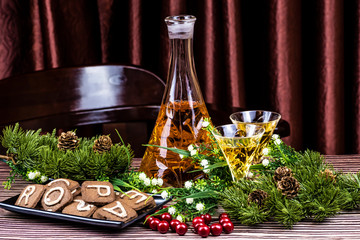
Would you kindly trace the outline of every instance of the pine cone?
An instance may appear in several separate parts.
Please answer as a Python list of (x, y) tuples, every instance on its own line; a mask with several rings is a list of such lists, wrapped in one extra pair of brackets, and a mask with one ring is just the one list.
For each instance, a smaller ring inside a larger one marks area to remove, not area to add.
[(62, 132), (58, 139), (58, 145), (59, 150), (65, 150), (63, 151), (69, 150), (73, 150), (78, 147), (79, 143), (79, 142), (78, 138), (74, 132), (70, 131), (66, 132)]
[(101, 153), (109, 151), (113, 145), (112, 142), (111, 138), (108, 136), (102, 135), (104, 136), (100, 136), (97, 140), (95, 140), (93, 147), (94, 152), (97, 152), (101, 154)]
[(320, 172), (321, 176), (325, 178), (326, 179), (328, 179), (332, 181), (336, 182), (336, 175), (334, 175), (332, 171), (328, 169), (324, 169), (326, 170)]
[(252, 192), (251, 192), (248, 197), (248, 202), (253, 202), (259, 205), (260, 207), (264, 205), (264, 203), (268, 196), (268, 193), (262, 190), (256, 190)]
[(292, 172), (291, 169), (290, 169), (286, 167), (278, 167), (275, 171), (273, 178), (275, 182), (277, 182), (281, 181), (282, 178), (287, 176), (290, 177), (292, 176)]
[(298, 181), (294, 177), (288, 176), (281, 178), (281, 181), (277, 182), (277, 189), (282, 191), (282, 195), (284, 195), (288, 198), (290, 199), (295, 197), (300, 189), (300, 185)]

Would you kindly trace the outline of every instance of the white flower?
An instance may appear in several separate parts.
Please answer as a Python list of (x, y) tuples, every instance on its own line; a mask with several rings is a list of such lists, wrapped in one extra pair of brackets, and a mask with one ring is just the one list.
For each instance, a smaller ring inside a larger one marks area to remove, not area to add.
[(160, 186), (160, 188), (163, 184), (163, 179), (162, 178), (158, 178), (157, 181), (158, 186)]
[(204, 169), (203, 172), (205, 173), (209, 173), (210, 171), (210, 169)]
[(204, 167), (205, 167), (209, 164), (208, 161), (209, 160), (204, 159), (202, 161), (201, 159), (200, 165)]
[(188, 147), (188, 151), (193, 151), (194, 150), (194, 146), (193, 145), (189, 145)]
[(277, 145), (279, 145), (283, 142), (282, 141), (281, 139), (277, 139), (273, 142)]
[(204, 210), (204, 204), (202, 203), (197, 203), (196, 206), (196, 210), (200, 211)]
[(180, 154), (179, 155), (179, 156), (182, 160), (184, 157), (184, 155)]
[(262, 150), (262, 154), (266, 156), (269, 154), (269, 148), (265, 148)]
[(209, 126), (210, 122), (205, 120), (202, 122), (202, 127), (205, 128)]
[(39, 171), (35, 171), (35, 178), (38, 177), (40, 177), (41, 173)]
[(156, 188), (155, 190), (154, 188), (152, 191), (153, 194), (156, 194), (157, 192)]
[(190, 181), (186, 181), (184, 185), (186, 189), (190, 189), (192, 187), (193, 183)]
[(191, 150), (190, 153), (191, 156), (193, 156), (197, 154), (197, 150)]
[(265, 167), (269, 165), (269, 160), (265, 158), (262, 160), (263, 167), (264, 165)]
[(170, 207), (168, 208), (168, 212), (170, 215), (174, 215), (176, 211), (177, 210), (173, 207)]
[(161, 194), (161, 196), (164, 200), (165, 199), (168, 197), (168, 192), (167, 191), (163, 191)]
[(250, 170), (246, 175), (247, 178), (252, 178), (253, 176), (253, 174)]
[(151, 184), (155, 186), (159, 183), (158, 182), (156, 178), (154, 178), (151, 180)]
[(151, 184), (151, 180), (150, 179), (146, 177), (143, 181), (144, 181), (144, 185), (147, 186), (149, 186)]
[(273, 134), (272, 137), (273, 140), (279, 139), (281, 137), (277, 134)]
[(177, 221), (183, 222), (183, 217), (180, 215), (179, 214), (176, 218), (176, 220), (179, 220)]
[(186, 203), (188, 204), (192, 204), (194, 200), (193, 198), (186, 198)]
[(40, 179), (43, 184), (45, 182), (48, 181), (48, 177), (43, 175), (42, 177), (41, 175), (41, 179)]
[(139, 175), (139, 179), (143, 181), (147, 178), (146, 174), (143, 172), (142, 171)]
[(37, 177), (36, 176), (35, 172), (29, 172), (28, 175), (29, 180), (33, 180)]

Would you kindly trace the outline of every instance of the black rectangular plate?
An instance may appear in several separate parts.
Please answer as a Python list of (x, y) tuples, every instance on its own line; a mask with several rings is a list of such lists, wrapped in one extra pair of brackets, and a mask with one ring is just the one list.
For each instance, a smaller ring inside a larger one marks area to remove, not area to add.
[(30, 215), (37, 216), (54, 219), (61, 220), (69, 221), (79, 223), (93, 225), (101, 227), (107, 227), (112, 228), (121, 229), (125, 228), (134, 223), (142, 219), (147, 215), (151, 215), (158, 209), (162, 208), (162, 206), (169, 202), (172, 198), (165, 200), (159, 195), (152, 195), (156, 203), (156, 207), (155, 207), (147, 212), (141, 214), (136, 218), (126, 223), (119, 221), (114, 221), (97, 219), (77, 216), (73, 215), (65, 214), (58, 212), (51, 212), (43, 210), (30, 208), (22, 207), (15, 205), (16, 200), (18, 199), (19, 195), (17, 195), (6, 200), (0, 203), (0, 207), (13, 212)]

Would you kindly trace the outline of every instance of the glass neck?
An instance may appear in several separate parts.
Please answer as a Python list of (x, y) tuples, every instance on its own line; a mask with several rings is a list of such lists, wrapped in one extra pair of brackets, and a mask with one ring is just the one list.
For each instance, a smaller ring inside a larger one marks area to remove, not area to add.
[(193, 38), (180, 39), (182, 38), (174, 38), (170, 40), (170, 54), (169, 70), (167, 80), (167, 91), (168, 99), (164, 99), (164, 101), (202, 101), (202, 98), (196, 74), (194, 62), (193, 51)]

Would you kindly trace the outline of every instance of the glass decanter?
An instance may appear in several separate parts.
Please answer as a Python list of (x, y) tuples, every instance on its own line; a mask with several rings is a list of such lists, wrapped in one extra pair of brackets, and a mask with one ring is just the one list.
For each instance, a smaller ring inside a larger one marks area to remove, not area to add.
[[(170, 57), (169, 68), (165, 90), (159, 114), (153, 131), (148, 144), (181, 149), (187, 149), (190, 144), (197, 144), (211, 142), (207, 133), (201, 126), (205, 118), (210, 118), (204, 102), (199, 85), (195, 69), (193, 53), (193, 31), (196, 17), (187, 15), (166, 17), (165, 21), (167, 25), (170, 42)], [(182, 187), (186, 181), (201, 178), (205, 175), (202, 171), (190, 172), (199, 168), (199, 166), (193, 163), (191, 159), (181, 159), (179, 155), (169, 150), (156, 147), (147, 147), (139, 170), (144, 172), (151, 177), (159, 177), (164, 179), (165, 185), (177, 187)]]

